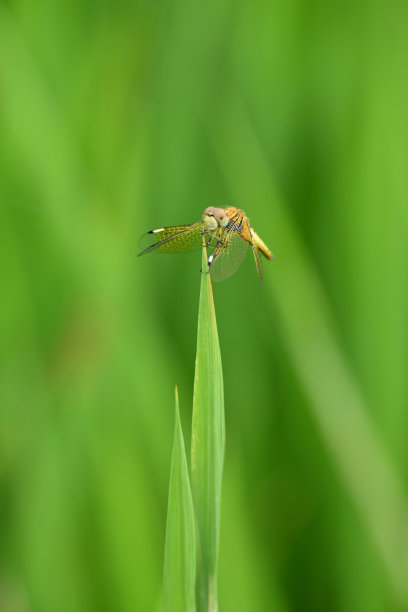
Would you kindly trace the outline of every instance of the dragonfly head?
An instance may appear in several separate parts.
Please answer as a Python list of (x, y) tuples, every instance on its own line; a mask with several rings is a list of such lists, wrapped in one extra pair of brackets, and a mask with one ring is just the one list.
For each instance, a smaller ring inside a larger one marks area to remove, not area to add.
[(220, 227), (224, 228), (228, 223), (228, 216), (222, 208), (209, 207), (204, 210), (203, 216), (203, 220), (207, 230), (213, 231)]

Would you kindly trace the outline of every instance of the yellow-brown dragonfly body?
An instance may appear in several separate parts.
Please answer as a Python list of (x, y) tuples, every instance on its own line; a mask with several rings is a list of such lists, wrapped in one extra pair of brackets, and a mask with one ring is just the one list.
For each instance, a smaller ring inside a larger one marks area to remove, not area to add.
[(170, 253), (183, 252), (197, 249), (203, 246), (203, 236), (206, 245), (211, 251), (207, 261), (213, 280), (220, 281), (225, 279), (232, 275), (242, 262), (245, 257), (248, 245), (251, 246), (255, 261), (259, 278), (262, 282), (262, 267), (260, 253), (269, 260), (274, 258), (271, 251), (250, 225), (248, 218), (243, 211), (231, 206), (224, 209), (215, 207), (209, 207), (205, 209), (201, 220), (191, 225), (176, 226), (151, 230), (146, 236), (153, 235), (156, 241), (139, 253), (139, 257), (154, 250), (164, 253)]

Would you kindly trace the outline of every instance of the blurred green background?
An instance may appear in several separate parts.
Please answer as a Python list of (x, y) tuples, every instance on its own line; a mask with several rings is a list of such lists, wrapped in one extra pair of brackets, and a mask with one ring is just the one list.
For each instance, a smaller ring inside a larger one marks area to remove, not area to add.
[(408, 610), (408, 448), (407, 441), (408, 253), (408, 6), (406, 2), (326, 2), (222, 0), (203, 2), (8, 0), (0, 5), (0, 339), (0, 612), (126, 612), (160, 610), (167, 494), (174, 421), (173, 385), (178, 384), (184, 433), (189, 447), (201, 254), (137, 258), (139, 236), (152, 227), (195, 222), (207, 205), (235, 205), (245, 210), (253, 225), (277, 257), (264, 265), (264, 286), (260, 286), (250, 257), (232, 278), (214, 287), (225, 380), (227, 438), (220, 559), (220, 611), (315, 611), (380, 612)]

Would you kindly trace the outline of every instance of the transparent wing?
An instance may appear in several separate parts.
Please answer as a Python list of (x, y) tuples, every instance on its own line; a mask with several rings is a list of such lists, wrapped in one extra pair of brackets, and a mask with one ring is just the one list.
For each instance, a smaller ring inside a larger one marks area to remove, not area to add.
[[(202, 220), (194, 224), (190, 225), (175, 226), (164, 228), (159, 228), (146, 233), (140, 240), (139, 245), (143, 250), (137, 256), (144, 255), (154, 250), (161, 253), (174, 253), (185, 252), (200, 249), (202, 246), (202, 232), (205, 227)], [(149, 243), (153, 240), (152, 244)]]
[(242, 222), (239, 227), (240, 234), (244, 240), (251, 245), (252, 250), (254, 257), (258, 275), (260, 283), (262, 284), (263, 273), (262, 268), (262, 264), (260, 255), (260, 251), (257, 244), (257, 238), (259, 243), (265, 246), (254, 231), (252, 229), (246, 216), (242, 216)]
[(253, 238), (252, 233), (250, 226), (249, 225), (249, 229), (251, 234), (251, 243), (252, 249), (254, 256), (260, 283), (262, 284), (263, 274), (262, 263), (258, 248), (257, 247)]
[(231, 276), (243, 262), (247, 253), (248, 243), (240, 237), (240, 234), (232, 229), (231, 231), (225, 230), (221, 235), (220, 240), (223, 244), (215, 248), (212, 254), (214, 258), (210, 268), (211, 277), (213, 281), (218, 282), (222, 281)]

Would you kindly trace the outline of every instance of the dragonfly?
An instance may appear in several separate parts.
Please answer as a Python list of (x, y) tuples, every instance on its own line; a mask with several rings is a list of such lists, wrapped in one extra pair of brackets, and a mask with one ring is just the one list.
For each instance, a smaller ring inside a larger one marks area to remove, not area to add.
[(250, 245), (254, 258), (260, 283), (263, 276), (261, 255), (270, 261), (274, 258), (273, 254), (251, 226), (248, 218), (244, 212), (238, 208), (230, 206), (224, 209), (211, 206), (204, 210), (202, 219), (192, 224), (157, 228), (146, 233), (142, 240), (151, 239), (156, 240), (137, 255), (142, 256), (154, 251), (162, 253), (177, 253), (195, 250), (204, 246), (211, 251), (206, 261), (213, 281), (222, 281), (229, 277), (236, 271), (243, 261)]

